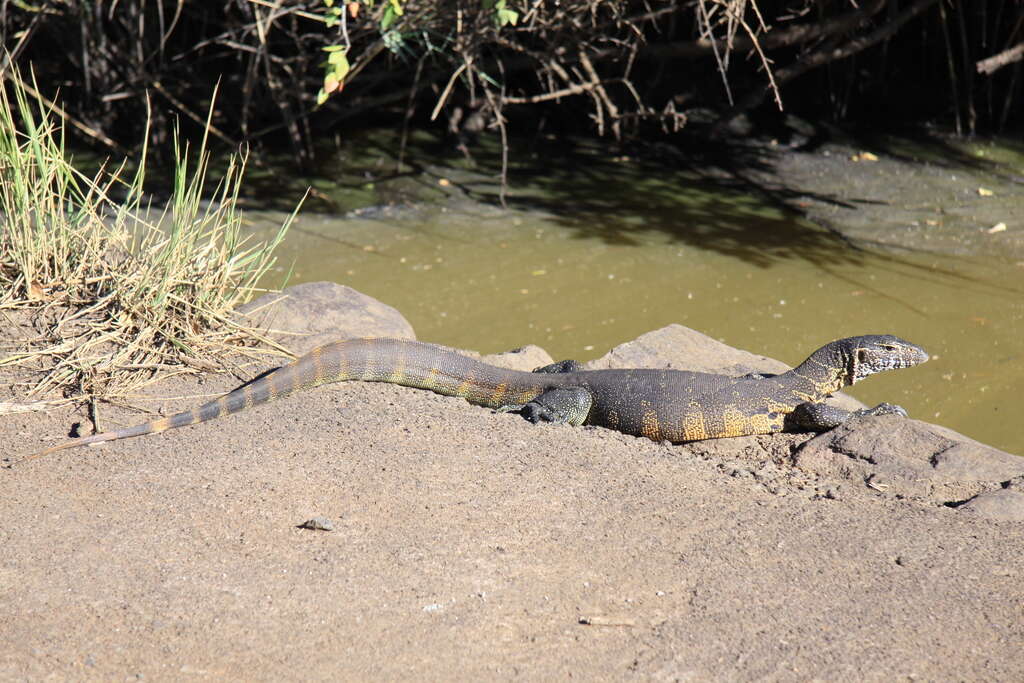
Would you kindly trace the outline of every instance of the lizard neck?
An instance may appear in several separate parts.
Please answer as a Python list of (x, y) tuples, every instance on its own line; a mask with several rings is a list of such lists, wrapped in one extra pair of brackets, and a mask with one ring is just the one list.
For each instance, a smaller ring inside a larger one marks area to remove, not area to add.
[(820, 402), (850, 383), (847, 364), (839, 351), (830, 344), (818, 350), (797, 367), (779, 376), (785, 388), (804, 402)]

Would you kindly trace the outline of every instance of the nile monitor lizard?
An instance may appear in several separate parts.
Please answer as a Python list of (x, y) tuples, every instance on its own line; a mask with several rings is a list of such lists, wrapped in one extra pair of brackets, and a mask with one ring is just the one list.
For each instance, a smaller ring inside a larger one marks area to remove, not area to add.
[[(425, 389), (502, 411), (520, 411), (528, 420), (602, 426), (633, 435), (676, 442), (790, 431), (825, 431), (845, 421), (852, 413), (821, 403), (832, 393), (876, 372), (918, 365), (929, 358), (922, 348), (890, 335), (872, 335), (842, 339), (823, 346), (795, 369), (773, 376), (752, 374), (741, 377), (666, 369), (623, 369), (585, 370), (575, 361), (564, 361), (530, 372), (498, 368), (429, 344), (393, 339), (352, 339), (328, 344), (225, 395), (189, 411), (128, 428), (73, 439), (29, 457), (35, 457), (73, 447), (160, 432), (230, 414), (325, 383), (346, 380), (378, 381)], [(907, 413), (897, 406), (882, 404), (855, 414)]]

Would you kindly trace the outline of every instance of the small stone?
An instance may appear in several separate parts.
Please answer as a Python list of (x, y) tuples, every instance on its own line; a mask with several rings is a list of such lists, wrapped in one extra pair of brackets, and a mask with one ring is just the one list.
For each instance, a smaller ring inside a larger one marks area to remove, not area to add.
[(310, 529), (315, 530), (332, 531), (334, 528), (333, 522), (329, 519), (325, 517), (314, 517), (298, 525), (298, 528)]

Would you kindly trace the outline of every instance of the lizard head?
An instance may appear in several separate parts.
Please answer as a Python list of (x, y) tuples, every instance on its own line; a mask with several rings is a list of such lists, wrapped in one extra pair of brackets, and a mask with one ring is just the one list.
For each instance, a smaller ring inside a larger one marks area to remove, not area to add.
[(837, 342), (847, 369), (846, 382), (851, 385), (866, 377), (879, 372), (915, 366), (928, 360), (929, 356), (921, 347), (892, 335), (866, 335), (841, 340)]

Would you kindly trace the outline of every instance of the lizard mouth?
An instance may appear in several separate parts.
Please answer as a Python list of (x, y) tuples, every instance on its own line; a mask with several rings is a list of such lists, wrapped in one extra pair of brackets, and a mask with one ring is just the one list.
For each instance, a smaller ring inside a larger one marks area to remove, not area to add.
[(886, 348), (890, 353), (877, 353), (865, 348), (857, 349), (855, 353), (851, 354), (848, 371), (849, 380), (851, 385), (873, 374), (880, 372), (911, 367), (928, 361), (930, 357), (924, 350), (919, 347), (907, 345), (896, 352), (896, 348)]

